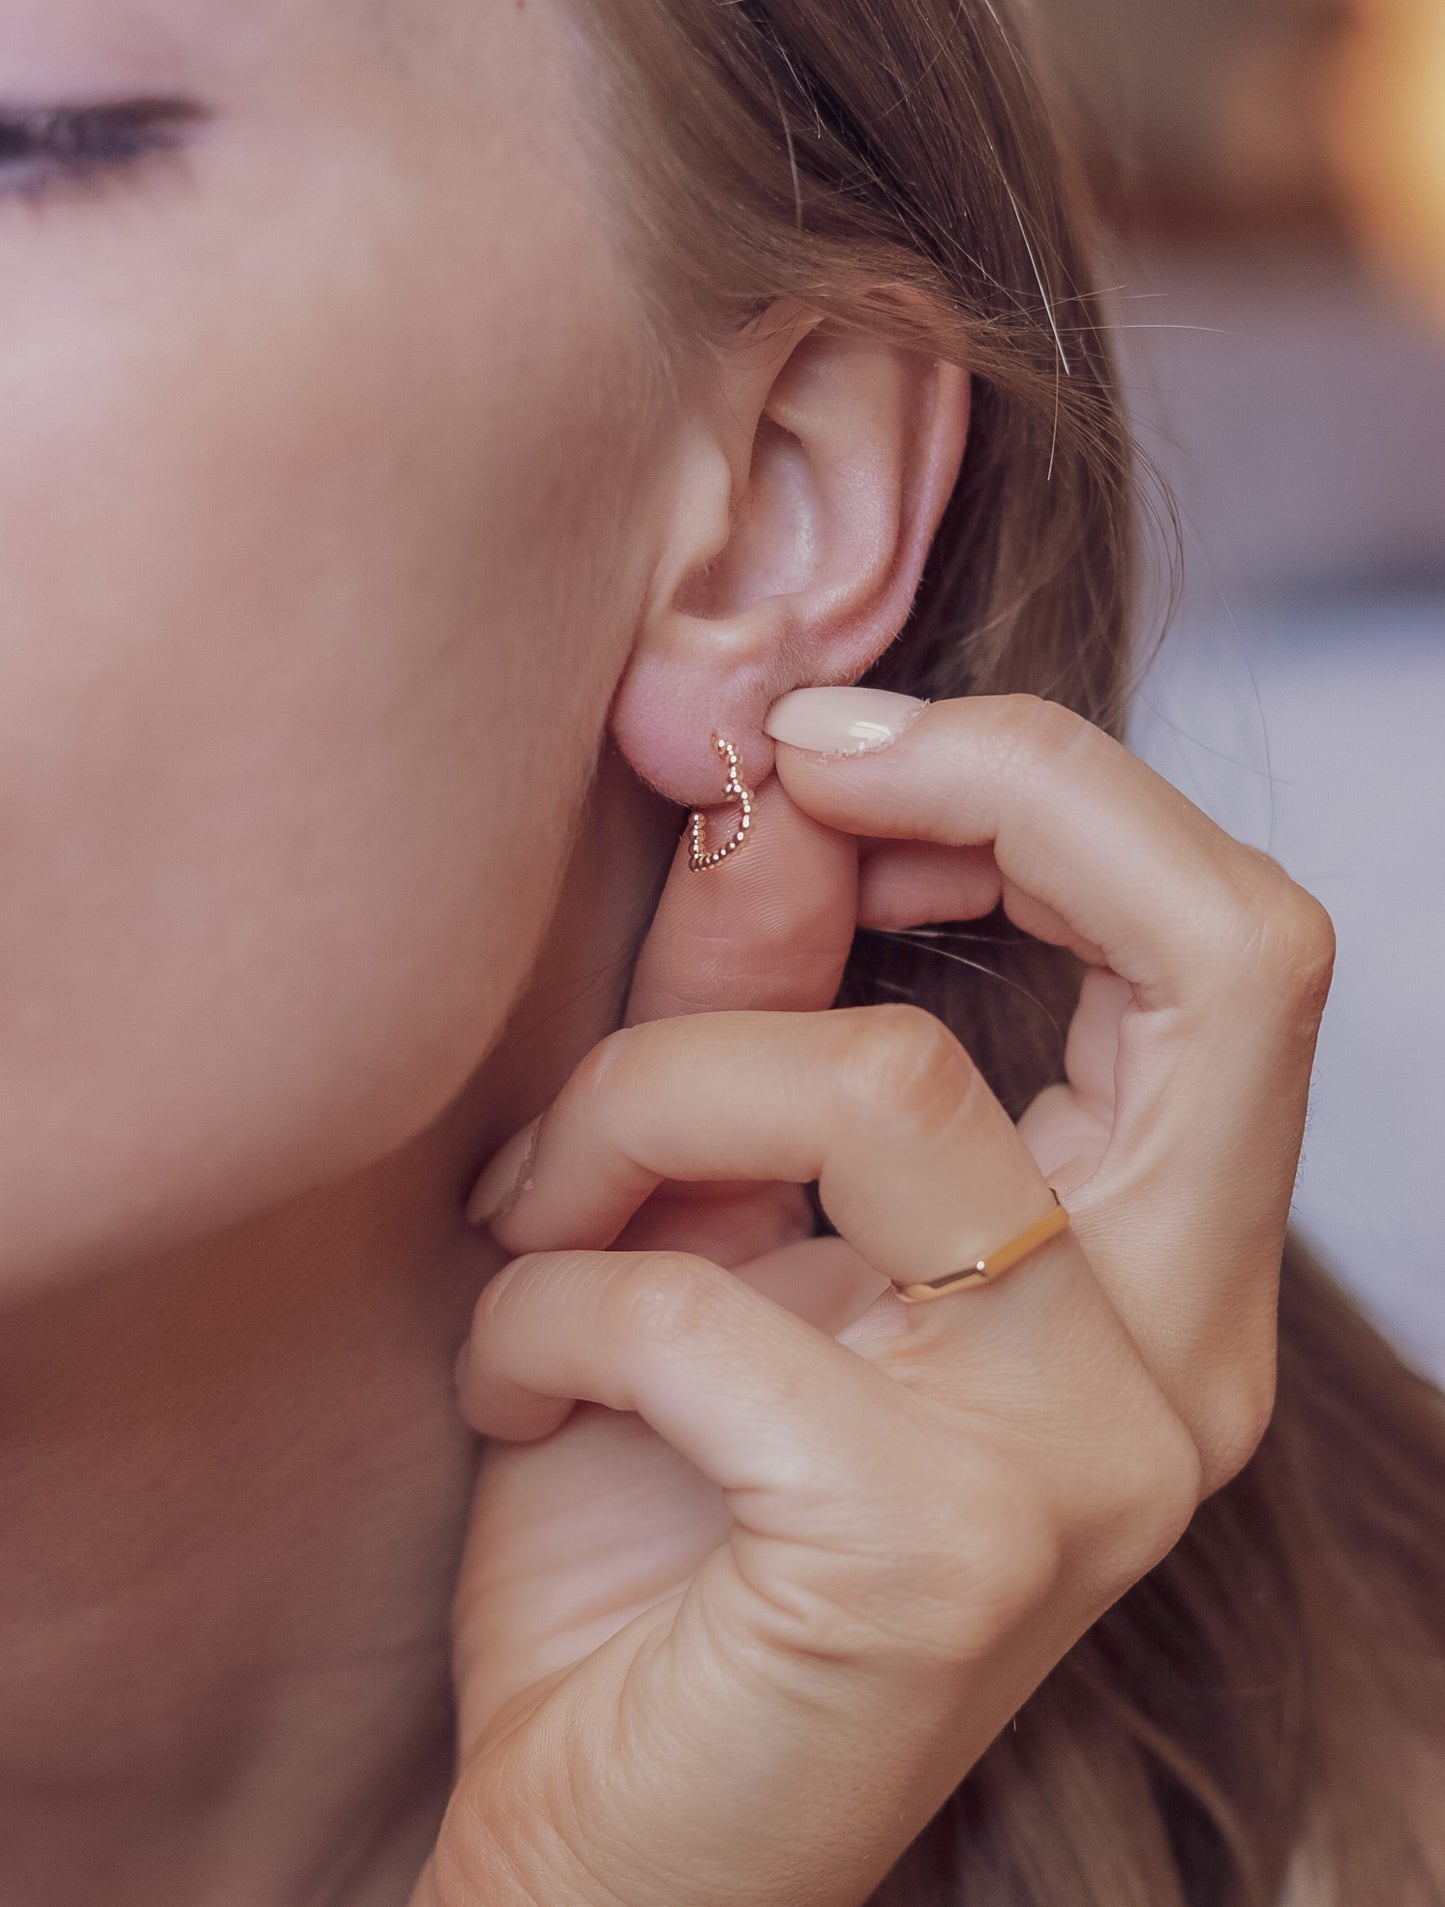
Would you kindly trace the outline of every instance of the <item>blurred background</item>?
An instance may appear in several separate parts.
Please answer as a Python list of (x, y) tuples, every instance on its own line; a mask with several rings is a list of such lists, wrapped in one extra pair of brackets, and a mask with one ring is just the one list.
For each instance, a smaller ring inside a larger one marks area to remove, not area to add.
[(1445, 0), (1033, 0), (1039, 29), (1061, 78), (1060, 103), (1107, 225), (1106, 276), (1140, 442), (1178, 506), (1183, 590), (1139, 699), (1130, 742), (1232, 833), (1270, 851), (1331, 910), (1340, 940), (1335, 986), (1323, 1026), (1295, 1220), (1413, 1362), (1445, 1382), (1445, 1237), (1435, 1207), (1445, 1168)]

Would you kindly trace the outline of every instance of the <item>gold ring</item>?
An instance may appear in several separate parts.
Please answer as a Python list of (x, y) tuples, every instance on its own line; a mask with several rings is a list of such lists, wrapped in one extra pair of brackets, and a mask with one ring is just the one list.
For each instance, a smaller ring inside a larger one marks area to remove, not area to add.
[(895, 1287), (904, 1302), (921, 1302), (989, 1284), (1066, 1228), (1070, 1221), (1068, 1212), (1054, 1191), (1054, 1209), (993, 1252), (965, 1268), (943, 1274), (937, 1279)]

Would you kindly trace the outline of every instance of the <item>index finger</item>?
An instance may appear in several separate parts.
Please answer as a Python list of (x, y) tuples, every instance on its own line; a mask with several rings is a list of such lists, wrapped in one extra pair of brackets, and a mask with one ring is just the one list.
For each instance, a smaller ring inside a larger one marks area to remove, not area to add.
[[(1289, 884), (1277, 864), (1229, 836), (1122, 744), (1066, 707), (1028, 694), (977, 696), (930, 704), (889, 745), (850, 755), (824, 751), (809, 698), (868, 692), (799, 690), (776, 703), (765, 726), (778, 745), (775, 772), (795, 804), (828, 826), (858, 835), (921, 841), (959, 849), (989, 846), (1005, 879), (1056, 913), (1134, 987), (1141, 1005), (1158, 1009), (1216, 996), (1258, 924), (1255, 903)], [(793, 736), (808, 736), (814, 746), (795, 746)]]
[(1275, 1296), (1308, 1101), (1314, 1047), (1333, 960), (1333, 934), (1326, 912), (1270, 858), (1232, 839), (1120, 743), (1064, 707), (1027, 695), (973, 697), (930, 705), (888, 745), (860, 755), (832, 754), (806, 690), (777, 703), (765, 724), (778, 745), (776, 773), (794, 802), (832, 827), (970, 852), (987, 845), (1004, 879), (1003, 905), (1027, 932), (1030, 899), (1093, 945), (1133, 992), (1118, 1021), (1111, 1130), (1103, 1153), (1080, 1183), (1066, 1172), (1067, 1202), (1092, 1263), (1156, 1370), (1247, 1399), (1251, 1417), (1269, 1390)]

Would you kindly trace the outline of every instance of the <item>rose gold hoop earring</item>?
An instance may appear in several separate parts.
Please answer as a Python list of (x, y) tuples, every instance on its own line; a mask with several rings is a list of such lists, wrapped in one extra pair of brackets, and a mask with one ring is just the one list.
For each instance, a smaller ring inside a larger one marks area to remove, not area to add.
[(741, 814), (735, 832), (722, 846), (708, 853), (704, 847), (706, 822), (701, 809), (692, 814), (689, 865), (693, 872), (700, 872), (715, 867), (742, 849), (748, 842), (752, 828), (755, 794), (741, 779), (738, 751), (732, 743), (714, 733), (712, 741), (714, 747), (727, 764), (728, 772), (723, 795), (723, 801), (737, 801)]

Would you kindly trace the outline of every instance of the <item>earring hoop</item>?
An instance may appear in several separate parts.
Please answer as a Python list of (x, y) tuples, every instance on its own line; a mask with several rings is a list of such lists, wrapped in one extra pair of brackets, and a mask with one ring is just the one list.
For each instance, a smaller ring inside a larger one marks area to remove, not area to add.
[(694, 810), (690, 824), (689, 864), (692, 871), (701, 872), (717, 866), (743, 848), (749, 840), (753, 822), (754, 793), (741, 779), (738, 751), (732, 743), (714, 733), (712, 745), (727, 764), (728, 772), (723, 795), (723, 801), (737, 801), (740, 811), (739, 820), (734, 834), (715, 850), (707, 851), (705, 847), (706, 820), (702, 810)]

